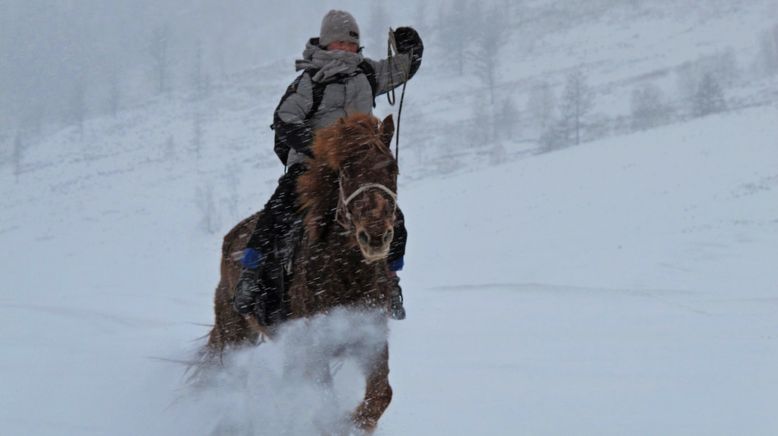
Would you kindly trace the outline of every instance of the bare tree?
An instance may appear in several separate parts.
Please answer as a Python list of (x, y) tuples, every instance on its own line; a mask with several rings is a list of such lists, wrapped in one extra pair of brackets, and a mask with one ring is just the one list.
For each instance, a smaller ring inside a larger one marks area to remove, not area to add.
[(567, 138), (571, 141), (574, 139), (574, 144), (580, 144), (582, 131), (584, 124), (584, 118), (592, 108), (594, 103), (592, 90), (588, 87), (585, 74), (579, 70), (568, 75), (560, 109), (560, 120), (561, 126), (566, 133)]
[(772, 36), (772, 41), (773, 41), (772, 45), (773, 49), (772, 54), (773, 74), (778, 73), (778, 23), (776, 23), (769, 32)]
[(688, 102), (693, 100), (701, 75), (695, 62), (687, 61), (680, 65), (675, 69), (677, 90), (681, 100)]
[(726, 104), (723, 91), (720, 85), (712, 73), (706, 73), (703, 77), (697, 88), (692, 104), (694, 116), (704, 116), (726, 110)]
[(726, 50), (723, 50), (711, 56), (709, 60), (710, 66), (706, 69), (713, 72), (723, 87), (732, 87), (737, 81), (740, 74), (736, 52), (730, 48)]
[(569, 132), (566, 125), (560, 120), (551, 120), (544, 130), (542, 131), (539, 140), (541, 151), (550, 151), (568, 146), (570, 142), (569, 136)]
[(108, 97), (108, 108), (112, 116), (116, 117), (118, 113), (120, 106), (121, 93), (120, 88), (120, 81), (118, 72), (116, 68), (111, 68), (109, 72), (109, 76), (108, 78), (109, 82)]
[(166, 24), (153, 29), (149, 47), (149, 51), (152, 61), (152, 66), (155, 78), (156, 86), (156, 91), (160, 94), (167, 92), (169, 88), (168, 77), (169, 61), (170, 27)]
[(543, 82), (531, 89), (527, 104), (527, 109), (533, 118), (533, 122), (537, 124), (540, 132), (545, 132), (553, 119), (556, 103), (554, 93), (549, 83)]
[(438, 20), (439, 34), (439, 45), (444, 52), (447, 53), (447, 59), (451, 59), (458, 74), (460, 75), (464, 74), (465, 57), (470, 37), (469, 32), (471, 28), (470, 23), (471, 17), (468, 16), (468, 5), (467, 0), (454, 0), (449, 9), (441, 9), (441, 14)]
[(205, 186), (201, 186), (197, 188), (196, 197), (196, 203), (201, 215), (200, 226), (205, 232), (211, 234), (216, 233), (219, 229), (219, 221), (218, 212), (216, 208), (216, 202), (214, 198), (213, 186), (210, 183)]
[[(715, 82), (716, 86), (723, 92), (724, 87), (732, 86), (737, 80), (739, 73), (736, 56), (734, 50), (725, 50), (713, 54), (702, 56), (692, 61), (686, 62), (676, 69), (678, 88), (682, 100), (690, 104), (692, 115), (699, 116), (695, 102), (699, 99), (700, 87), (703, 81), (707, 80)], [(704, 78), (710, 76), (709, 80)]]
[(194, 151), (196, 158), (199, 160), (201, 156), (202, 146), (202, 138), (203, 134), (202, 121), (203, 123), (201, 111), (195, 111), (194, 115), (193, 124), (192, 147)]
[(17, 131), (16, 135), (14, 139), (13, 147), (12, 160), (14, 171), (15, 181), (18, 183), (20, 175), (22, 171), (22, 165), (24, 149), (25, 146), (21, 131)]
[[(502, 11), (495, 7), (487, 13), (482, 22), (475, 22), (478, 18), (477, 12), (473, 14), (474, 19), (473, 23), (477, 32), (477, 37), (475, 41), (475, 48), (472, 54), (474, 61), (475, 71), (489, 91), (490, 99), (491, 104), (495, 105), (495, 90), (499, 60), (499, 52), (507, 38), (507, 29), (505, 17)], [(473, 11), (477, 10), (474, 4)]]
[(240, 178), (239, 174), (240, 168), (237, 164), (231, 163), (226, 168), (224, 172), (224, 179), (228, 188), (229, 196), (223, 200), (226, 209), (232, 218), (237, 218), (239, 213), (239, 192)]
[(173, 135), (169, 135), (166, 141), (163, 151), (165, 160), (170, 161), (174, 160), (176, 156), (176, 151), (175, 140)]
[(489, 165), (497, 165), (505, 163), (508, 159), (507, 151), (503, 145), (497, 142), (489, 151)]
[(20, 120), (20, 130), (24, 131), (26, 136), (33, 136), (41, 133), (45, 116), (45, 103), (41, 101), (31, 102), (27, 110), (23, 111)]
[(199, 100), (207, 96), (210, 91), (210, 80), (209, 75), (205, 72), (203, 59), (204, 53), (203, 44), (201, 40), (197, 40), (195, 47), (195, 56), (193, 64), (192, 81), (193, 87), (195, 90), (195, 97)]
[(658, 126), (666, 120), (668, 107), (665, 103), (661, 90), (655, 85), (651, 84), (647, 84), (635, 88), (632, 93), (631, 100), (631, 126), (633, 130), (643, 130)]
[(519, 112), (511, 96), (506, 96), (502, 101), (500, 109), (495, 116), (495, 136), (498, 138), (502, 137), (509, 140), (513, 138), (516, 133), (516, 128), (519, 121)]
[(480, 95), (476, 97), (473, 107), (472, 123), (467, 134), (465, 139), (470, 142), (465, 145), (469, 147), (473, 145), (480, 146), (484, 146), (491, 143), (495, 140), (495, 121), (493, 105), (489, 104), (486, 96)]
[(192, 86), (198, 99), (201, 97), (201, 87), (203, 75), (203, 67), (202, 63), (203, 53), (203, 48), (202, 41), (198, 39), (195, 43), (195, 47), (194, 58), (192, 68)]
[(778, 24), (775, 24), (769, 29), (762, 32), (759, 38), (759, 51), (757, 63), (760, 67), (762, 73), (769, 76), (778, 74)]
[(506, 20), (506, 21), (510, 21), (518, 7), (522, 6), (519, 1), (515, 0), (502, 0), (494, 6), (500, 8)]
[(87, 108), (86, 107), (86, 91), (83, 78), (79, 78), (75, 82), (71, 93), (71, 97), (69, 107), (69, 113), (71, 121), (76, 124), (80, 136), (83, 140), (84, 130), (84, 124), (86, 117)]

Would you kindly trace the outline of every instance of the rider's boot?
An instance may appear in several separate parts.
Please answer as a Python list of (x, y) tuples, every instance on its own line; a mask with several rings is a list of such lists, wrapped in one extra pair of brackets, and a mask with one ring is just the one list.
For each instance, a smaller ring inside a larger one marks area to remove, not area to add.
[(257, 254), (255, 250), (247, 249), (244, 255), (243, 265), (235, 290), (233, 300), (233, 306), (236, 311), (242, 315), (246, 316), (251, 315), (255, 316), (259, 324), (265, 326), (269, 325), (269, 319), (267, 311), (268, 295), (268, 288), (264, 283), (263, 277), (265, 276), (263, 269), (268, 262), (262, 262), (262, 256)]

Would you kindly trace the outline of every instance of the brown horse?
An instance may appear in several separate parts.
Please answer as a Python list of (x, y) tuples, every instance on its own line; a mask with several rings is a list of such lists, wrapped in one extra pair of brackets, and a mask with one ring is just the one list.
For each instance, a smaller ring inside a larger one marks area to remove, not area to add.
[[(292, 281), (284, 301), (290, 319), (306, 318), (342, 307), (366, 310), (388, 311), (390, 289), (386, 259), (392, 239), (395, 220), (398, 165), (389, 148), (394, 129), (391, 115), (382, 122), (370, 115), (354, 115), (317, 132), (312, 149), (314, 157), (308, 162), (308, 170), (298, 178), (299, 205), (303, 214), (304, 232), (303, 239), (295, 255)], [(239, 259), (258, 218), (258, 213), (238, 223), (225, 237), (222, 248), (221, 277), (215, 296), (215, 322), (204, 354), (216, 363), (226, 348), (256, 343), (265, 337), (272, 338), (277, 330), (261, 327), (252, 319), (243, 317), (233, 310), (231, 302), (240, 271)], [(352, 415), (353, 424), (370, 434), (392, 399), (392, 391), (388, 381), (388, 346), (385, 340), (383, 350), (378, 357), (364, 363), (367, 376), (366, 396)], [(388, 322), (385, 315), (381, 322)]]

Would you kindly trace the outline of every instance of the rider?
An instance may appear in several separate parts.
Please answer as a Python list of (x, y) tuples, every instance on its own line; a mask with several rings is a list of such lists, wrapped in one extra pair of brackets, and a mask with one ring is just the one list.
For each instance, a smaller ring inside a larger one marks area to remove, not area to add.
[[(301, 228), (301, 218), (297, 210), (296, 179), (304, 172), (315, 132), (319, 129), (330, 125), (339, 119), (355, 113), (372, 113), (375, 96), (388, 92), (412, 77), (420, 67), (423, 50), (423, 44), (417, 32), (409, 27), (400, 27), (394, 33), (397, 51), (397, 56), (377, 61), (361, 56), (359, 28), (353, 16), (345, 11), (331, 10), (323, 18), (319, 37), (310, 39), (306, 45), (302, 59), (296, 61), (295, 68), (302, 73), (288, 88), (274, 113), (275, 151), (287, 170), (279, 180), (279, 185), (267, 203), (243, 253), (242, 268), (233, 303), (235, 310), (244, 315), (254, 314), (261, 325), (271, 325), (285, 318), (282, 301), (283, 284), (288, 275), (284, 270), (292, 255), (292, 250)], [(394, 237), (387, 260), (394, 283), (390, 314), (394, 319), (404, 319), (405, 315), (397, 271), (402, 269), (407, 234), (402, 214), (398, 209)]]

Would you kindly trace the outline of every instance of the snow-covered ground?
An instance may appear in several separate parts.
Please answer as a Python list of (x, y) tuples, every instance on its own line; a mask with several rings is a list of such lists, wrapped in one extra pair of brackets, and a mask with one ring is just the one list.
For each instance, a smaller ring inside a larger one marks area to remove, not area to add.
[[(495, 166), (490, 144), (473, 144), (464, 129), (483, 89), (472, 77), (454, 78), (449, 70), (430, 61), (410, 85), (403, 125), (400, 198), (410, 235), (405, 271), (401, 273), (409, 319), (390, 323), (390, 361), (394, 398), (379, 426), (378, 435), (626, 435), (778, 435), (778, 196), (778, 83), (774, 78), (749, 79), (746, 74), (726, 91), (736, 110), (631, 134), (615, 133), (577, 147), (539, 154), (524, 131), (519, 139), (498, 141), (506, 152)], [(272, 154), (267, 126), (275, 102), (292, 76), (289, 58), (223, 79), (204, 103), (183, 94), (87, 122), (83, 138), (71, 127), (48, 135), (26, 150), (19, 179), (2, 166), (0, 177), (0, 435), (208, 434), (221, 421), (241, 423), (254, 434), (311, 434), (310, 416), (326, 420), (328, 410), (348, 410), (360, 387), (348, 362), (338, 374), (338, 401), (279, 375), (285, 357), (307, 347), (292, 331), (281, 341), (236, 355), (218, 385), (197, 391), (186, 386), (182, 362), (192, 357), (212, 321), (211, 296), (218, 277), (221, 234), (267, 199), (281, 170)], [(539, 79), (558, 83), (569, 69), (583, 64), (597, 92), (596, 115), (624, 115), (632, 84), (653, 76), (669, 96), (677, 64), (731, 47), (744, 67), (755, 53), (753, 32), (768, 24), (767, 1), (725, 9), (726, 2), (714, 2), (719, 13), (697, 19), (692, 13), (642, 14), (621, 9), (538, 40), (533, 50), (509, 61), (501, 76), (500, 92), (521, 102)], [(201, 156), (193, 154), (193, 113), (202, 111)], [(726, 28), (738, 37), (715, 31)]]
[[(391, 362), (395, 398), (382, 422), (381, 434), (774, 434), (778, 429), (774, 406), (778, 398), (778, 269), (774, 265), (778, 236), (778, 107), (742, 111), (528, 158), (482, 171), (418, 182), (400, 192), (411, 235), (404, 281), (409, 320), (391, 323)], [(3, 233), (4, 290), (2, 301), (2, 421), (9, 434), (152, 434), (154, 429), (189, 428), (187, 418), (169, 427), (184, 393), (182, 366), (161, 359), (187, 359), (210, 320), (210, 296), (217, 272), (218, 236), (206, 238), (170, 225), (187, 216), (158, 206), (161, 231), (151, 221), (115, 216), (39, 238), (24, 223)], [(228, 411), (244, 403), (246, 413), (259, 415), (276, 400), (273, 392), (253, 392), (236, 385)], [(200, 423), (226, 411), (206, 402), (196, 413)], [(242, 362), (243, 371), (273, 366), (256, 358)]]
[(778, 394), (778, 242), (778, 107), (706, 118), (696, 122), (538, 156), (484, 172), (423, 183), (402, 192), (412, 236), (406, 276), (409, 320), (393, 327), (393, 382), (398, 389), (385, 421), (386, 434), (580, 434), (769, 435), (778, 433), (778, 419), (774, 412)]

